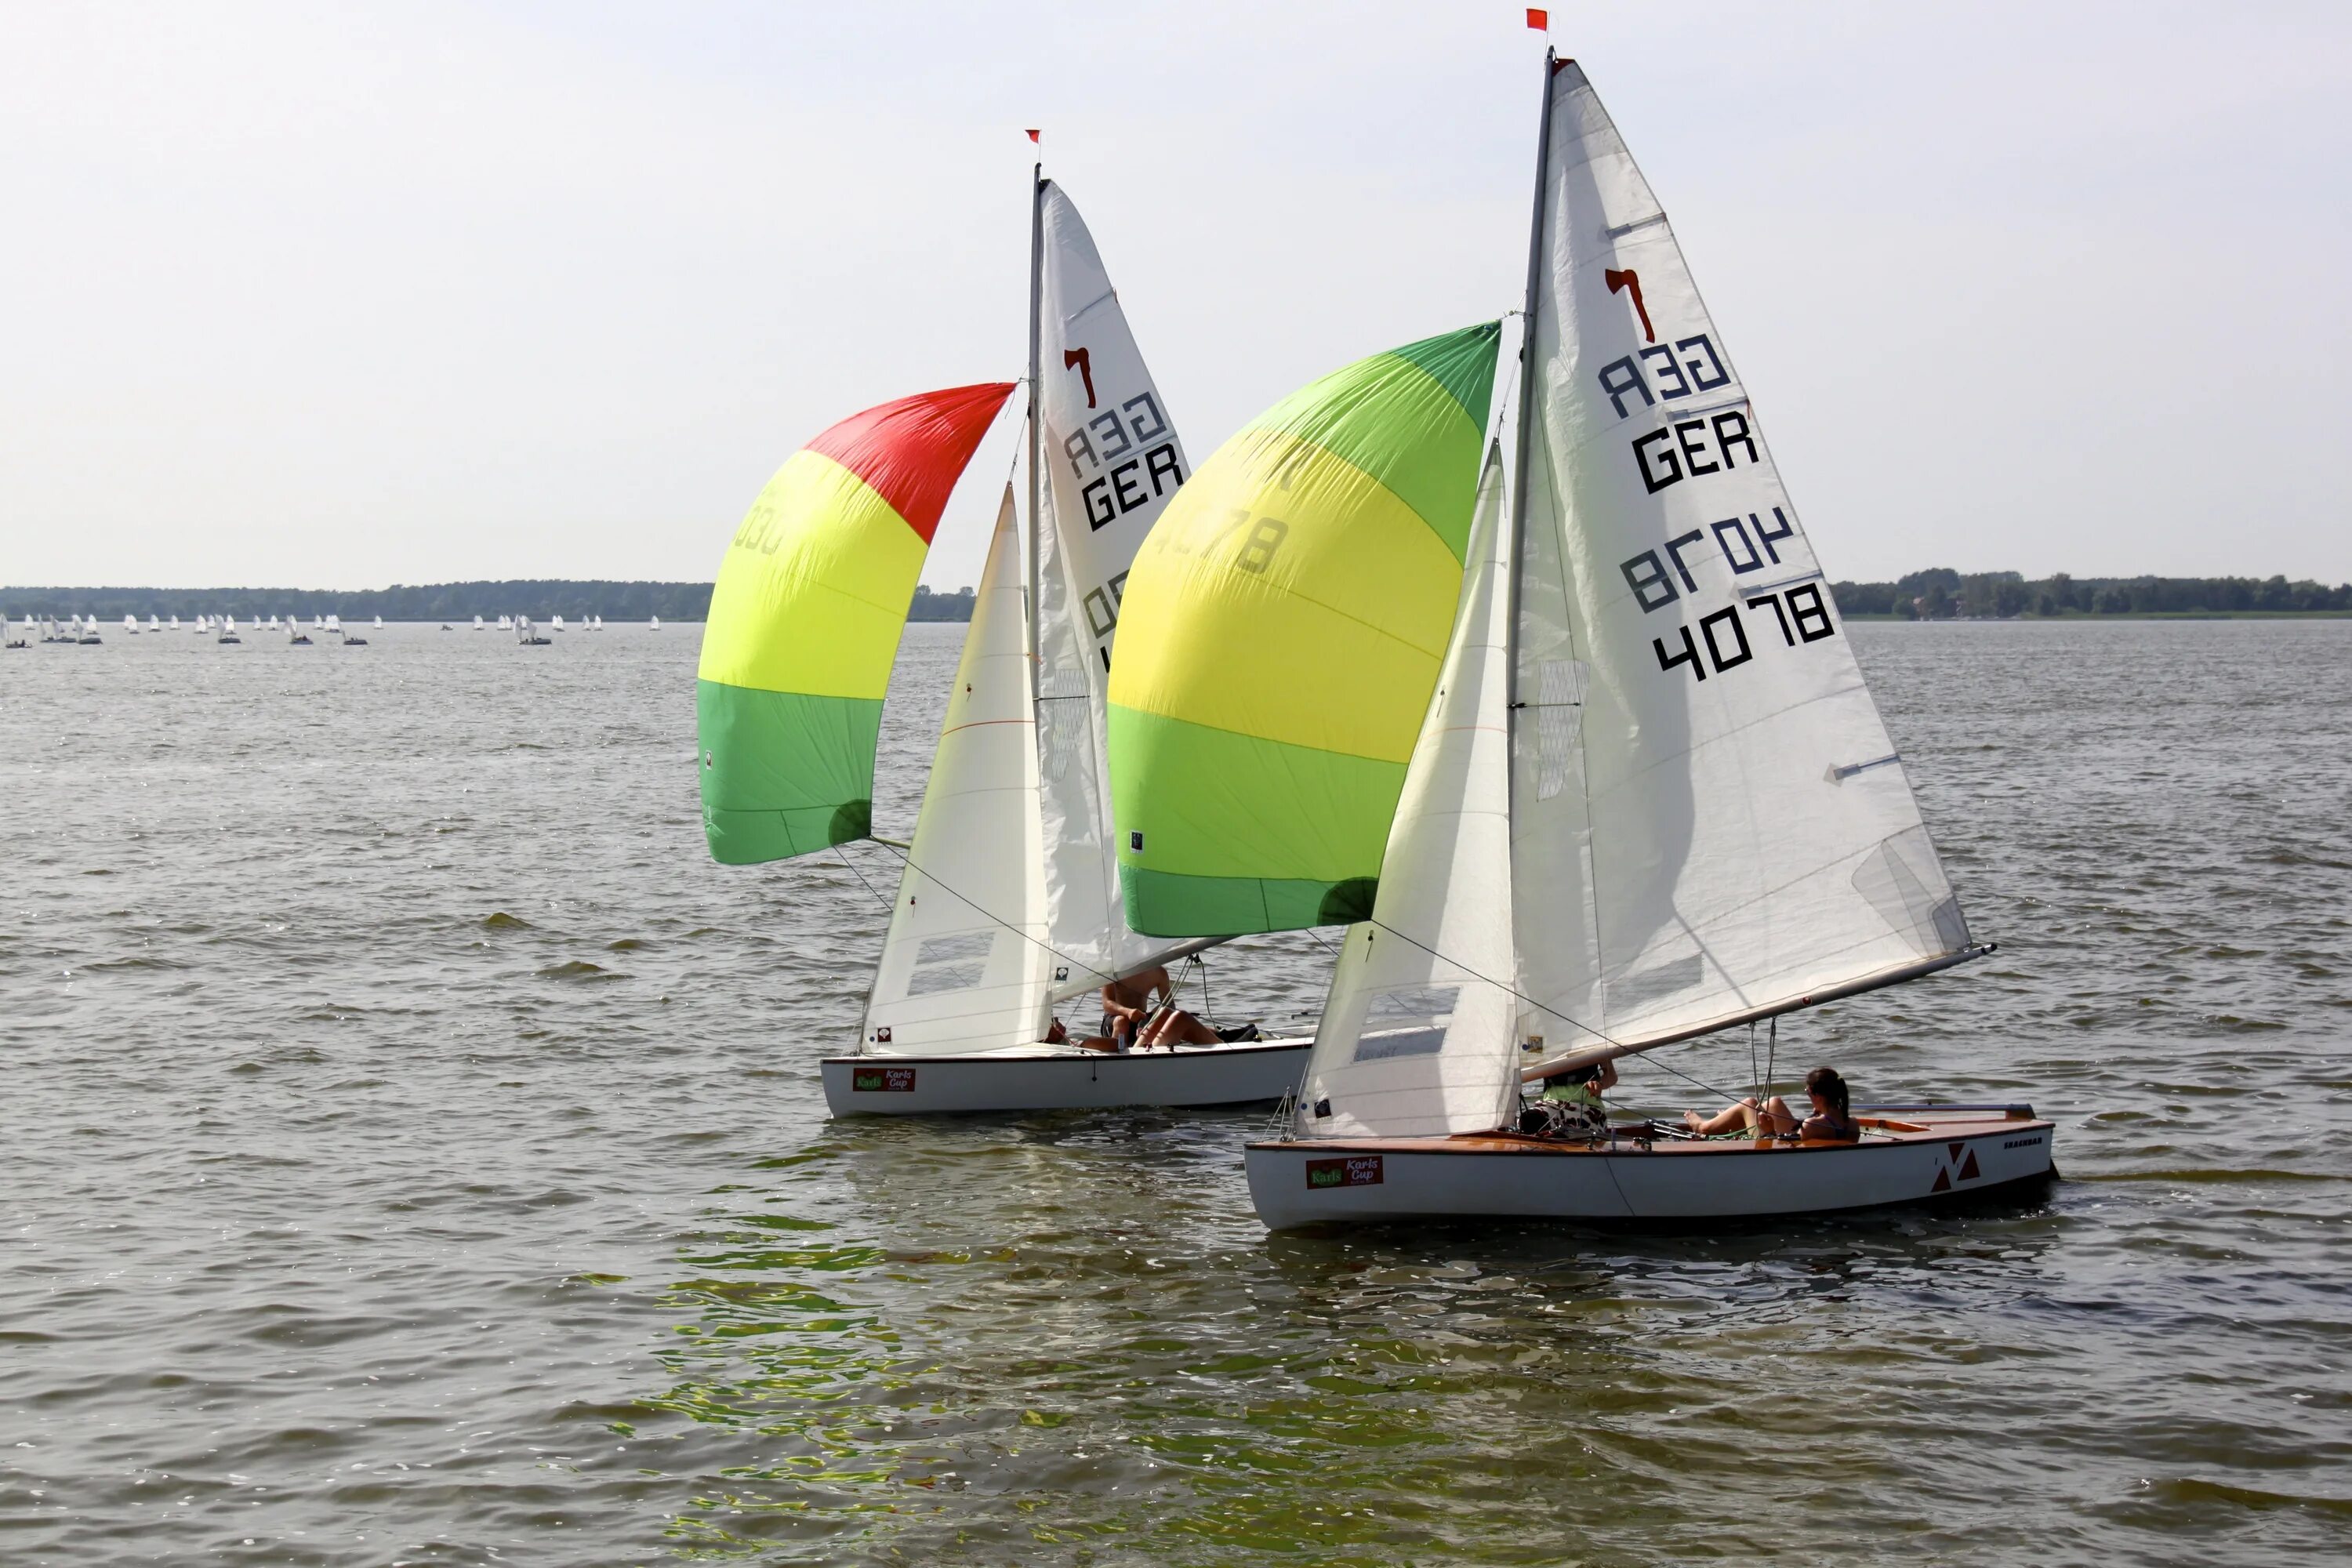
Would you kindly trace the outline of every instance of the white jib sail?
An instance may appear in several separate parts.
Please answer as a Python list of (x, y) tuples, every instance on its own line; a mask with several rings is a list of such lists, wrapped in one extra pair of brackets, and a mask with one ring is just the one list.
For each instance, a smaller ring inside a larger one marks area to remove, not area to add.
[(1000, 1048), (1041, 1038), (1047, 1021), (1048, 964), (1037, 794), (1038, 788), (1017, 512), (1008, 486), (982, 579), (865, 1020), (863, 1049), (880, 1054), (957, 1054)]
[(1580, 68), (1563, 60), (1553, 76), (1531, 378), (1534, 404), (1520, 563), (1514, 868), (1523, 992), (1522, 1031), (1546, 1037), (1547, 1056), (1681, 1038), (1962, 952), (1969, 934), (1742, 383), (1699, 297), (1668, 222)]
[(1371, 921), (1349, 929), (1300, 1092), (1295, 1125), (1299, 1137), (1430, 1136), (1489, 1130), (1507, 1123), (1517, 1096), (1513, 953), (1507, 689), (1508, 532), (1500, 523), (1500, 450), (1489, 448), (1470, 542), (1472, 570), (1430, 711), (1420, 732), (1388, 839)]
[(1105, 739), (1107, 683), (1125, 579), (1146, 534), (1189, 472), (1182, 448), (1085, 224), (1065, 194), (1049, 181), (1043, 191), (1039, 365), (1045, 484), (1039, 525), (1037, 712), (1049, 924), (1058, 960), (1057, 1000), (1203, 944), (1144, 938), (1126, 926), (1118, 882)]

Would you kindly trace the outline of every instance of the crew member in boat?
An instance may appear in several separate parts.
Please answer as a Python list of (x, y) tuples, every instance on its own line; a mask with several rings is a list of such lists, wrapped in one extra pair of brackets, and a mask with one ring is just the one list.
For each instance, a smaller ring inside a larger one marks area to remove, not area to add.
[(1800, 1119), (1781, 1096), (1771, 1096), (1759, 1104), (1750, 1096), (1706, 1119), (1694, 1110), (1684, 1113), (1685, 1129), (1704, 1138), (1725, 1134), (1793, 1137), (1832, 1142), (1857, 1142), (1861, 1130), (1850, 1113), (1850, 1088), (1835, 1069), (1823, 1065), (1808, 1073), (1804, 1085), (1811, 1104), (1811, 1114)]
[(1074, 1044), (1079, 1049), (1110, 1054), (1116, 1048), (1113, 1040), (1103, 1037), (1088, 1037), (1073, 1041), (1062, 1021), (1056, 1016), (1052, 1019), (1048, 1030), (1043, 1037), (1043, 1043), (1054, 1045)]
[(1522, 1118), (1521, 1130), (1539, 1135), (1585, 1134), (1607, 1130), (1607, 1108), (1601, 1096), (1618, 1083), (1618, 1072), (1613, 1060), (1567, 1068), (1540, 1079), (1544, 1086), (1535, 1107), (1530, 1108)]
[(1137, 1047), (1164, 1047), (1171, 1048), (1180, 1044), (1214, 1045), (1221, 1037), (1202, 1021), (1174, 1005), (1174, 985), (1165, 967), (1154, 966), (1105, 984), (1101, 992), (1104, 1010), (1101, 1031), (1112, 1043), (1112, 1048), (1122, 1053)]

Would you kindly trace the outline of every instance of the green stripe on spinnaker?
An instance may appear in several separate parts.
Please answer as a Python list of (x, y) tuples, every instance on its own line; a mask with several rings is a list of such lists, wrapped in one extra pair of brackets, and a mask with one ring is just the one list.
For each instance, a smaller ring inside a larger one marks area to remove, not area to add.
[(1484, 432), (1488, 416), (1499, 338), (1499, 321), (1429, 338), (1388, 352), (1416, 365), (1438, 381), (1462, 408), (1475, 428)]
[(808, 853), (866, 836), (870, 829), (873, 764), (883, 703), (878, 700), (770, 691), (699, 679), (697, 683), (698, 730), (704, 752), (699, 760), (704, 823), (712, 855), (723, 864), (752, 864)]
[(1498, 323), (1486, 323), (1360, 360), (1306, 385), (1247, 424), (1246, 431), (1279, 431), (1309, 441), (1346, 460), (1397, 495), (1441, 538), (1459, 561), (1465, 551), (1471, 513), (1470, 490), (1461, 477), (1479, 464), (1499, 337)]
[[(1129, 926), (1147, 935), (1222, 935), (1350, 922), (1369, 916), (1374, 879), (1358, 873), (1367, 864), (1375, 868), (1405, 772), (1405, 764), (1278, 742), (1113, 705), (1108, 709), (1108, 744), (1121, 764), (1113, 770), (1114, 817), (1123, 824), (1142, 819), (1136, 781), (1155, 781), (1144, 842), (1121, 846), (1120, 872)], [(1265, 791), (1263, 782), (1276, 777), (1286, 782), (1282, 792)]]

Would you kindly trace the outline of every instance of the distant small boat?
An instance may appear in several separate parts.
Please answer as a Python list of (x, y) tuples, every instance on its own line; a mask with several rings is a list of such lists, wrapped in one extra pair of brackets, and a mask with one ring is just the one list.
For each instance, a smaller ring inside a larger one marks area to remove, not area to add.
[(478, 632), (486, 629), (483, 617), (478, 614), (472, 617), (472, 629)]
[(160, 631), (162, 628), (159, 618), (156, 615), (151, 612), (148, 620), (147, 630), (151, 632)]
[(237, 635), (235, 618), (232, 615), (222, 618), (216, 642), (225, 645), (241, 643), (241, 638)]
[(180, 618), (175, 613), (170, 619), (169, 629), (175, 631), (182, 629)]
[(297, 619), (289, 616), (286, 626), (289, 646), (312, 646), (312, 639), (305, 632)]
[(518, 616), (514, 627), (519, 646), (550, 646), (550, 639), (537, 635), (528, 616)]
[(123, 617), (122, 624), (123, 628), (129, 635), (139, 635), (140, 629), (135, 616), (126, 614)]
[(80, 623), (79, 634), (75, 639), (78, 644), (84, 646), (100, 645), (102, 641), (98, 630), (97, 619), (94, 614)]
[(373, 617), (373, 629), (383, 629), (383, 616), (378, 615)]
[(558, 614), (551, 616), (551, 629), (557, 632), (562, 632), (567, 629), (562, 615)]
[(441, 625), (439, 629), (444, 632), (448, 632), (454, 629), (449, 624), (445, 623)]
[(342, 632), (342, 627), (338, 615), (330, 614), (325, 618), (325, 629), (331, 633), (341, 636)]
[(657, 615), (650, 617), (649, 631), (657, 632), (661, 630), (661, 623)]

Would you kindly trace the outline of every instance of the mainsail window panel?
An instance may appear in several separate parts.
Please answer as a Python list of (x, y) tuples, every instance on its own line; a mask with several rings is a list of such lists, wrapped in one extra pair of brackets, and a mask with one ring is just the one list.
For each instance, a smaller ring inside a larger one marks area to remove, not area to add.
[(986, 966), (984, 961), (957, 964), (919, 968), (910, 974), (906, 994), (910, 997), (927, 995), (970, 988), (979, 984), (984, 976)]
[(1365, 1034), (1358, 1041), (1352, 1059), (1359, 1063), (1418, 1056), (1437, 1055), (1443, 1048), (1447, 1032), (1444, 1028), (1433, 1026), (1419, 1029), (1391, 1030)]
[(1924, 959), (1966, 947), (1969, 934), (1957, 898), (1930, 869), (1937, 865), (1925, 826), (1890, 836), (1865, 858), (1852, 877), (1852, 884), (1893, 929), (1907, 938)]
[(996, 933), (984, 931), (928, 938), (921, 942), (915, 962), (919, 966), (988, 956), (994, 945)]

